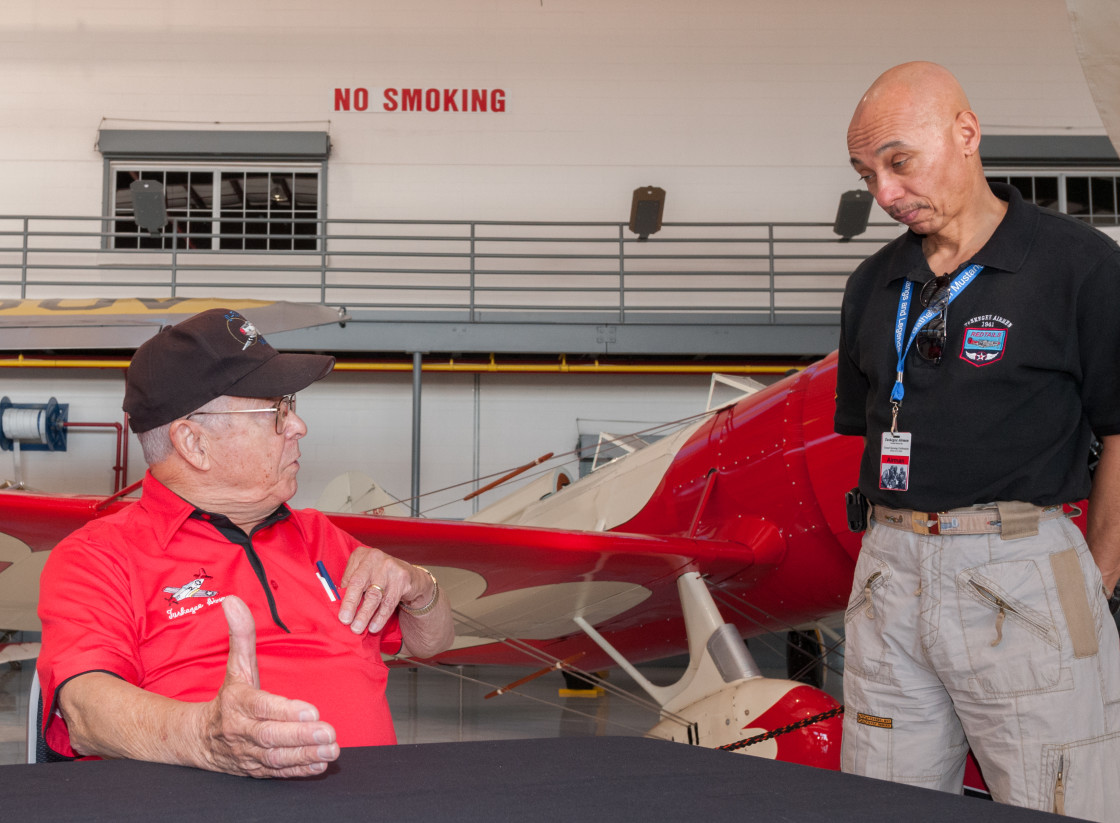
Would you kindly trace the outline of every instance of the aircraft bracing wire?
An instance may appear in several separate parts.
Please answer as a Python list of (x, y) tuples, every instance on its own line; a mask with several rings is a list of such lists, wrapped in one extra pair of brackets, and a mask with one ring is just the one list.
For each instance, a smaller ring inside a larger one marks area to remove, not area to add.
[[(720, 409), (712, 409), (673, 421), (655, 424), (646, 429), (630, 433), (621, 439), (637, 438), (680, 427), (717, 413)], [(480, 482), (500, 477), (509, 472), (509, 468), (453, 484), (448, 486), (424, 492), (414, 497), (401, 498), (391, 495), (396, 502), (407, 505), (414, 501), (433, 495), (458, 489), (476, 482)], [(550, 463), (567, 458), (581, 459), (585, 452), (593, 452), (598, 444), (578, 448), (552, 456)], [(426, 514), (437, 509), (461, 502), (458, 498), (427, 509), (421, 514)], [(525, 478), (533, 478), (551, 471), (551, 467), (536, 473), (526, 474)]]
[(496, 629), (453, 609), (452, 613), (459, 622), (480, 636), (485, 636), (537, 661), (562, 670), (568, 671), (586, 681), (641, 708), (651, 711), (684, 727), (691, 725), (688, 721), (678, 715), (666, 711), (657, 703), (651, 699), (627, 691), (592, 672), (584, 670), (570, 663), (567, 663), (535, 646), (513, 638), (504, 637)]
[[(772, 631), (772, 625), (776, 624), (784, 627), (788, 631), (799, 631), (796, 627), (778, 619), (764, 610), (740, 596), (717, 587), (712, 589), (714, 595), (718, 595), (721, 604), (734, 613), (758, 626)], [(827, 658), (829, 654), (836, 653), (842, 658), (844, 653), (840, 650), (844, 642), (841, 638), (833, 644), (823, 649), (820, 658), (822, 665), (839, 676), (843, 676), (843, 671), (828, 663)], [(739, 605), (751, 608), (772, 622), (768, 625), (758, 618), (747, 613), (741, 609)], [(815, 663), (815, 661), (808, 664), (800, 671), (796, 673), (793, 679), (807, 672)], [(764, 641), (759, 641), (767, 648), (776, 653), (780, 651)], [(784, 644), (789, 649), (800, 649), (787, 639)]]
[(639, 706), (655, 712), (684, 726), (689, 725), (688, 721), (676, 715), (664, 711), (659, 704), (648, 698), (632, 694), (610, 683), (592, 672), (584, 670), (570, 663), (566, 663), (537, 647), (519, 640), (502, 636), (496, 629), (453, 610), (453, 614), (465, 625), (473, 631), (505, 645), (530, 658), (556, 668), (566, 670), (586, 681)]
[[(809, 662), (801, 669), (794, 673), (789, 679), (797, 679), (816, 665), (818, 659), (822, 666), (839, 676), (843, 677), (843, 669), (828, 663), (827, 656), (832, 653), (837, 652), (842, 656), (842, 652), (838, 651), (844, 640), (840, 640), (834, 644), (823, 649), (819, 657)], [(779, 655), (782, 649), (757, 637), (751, 639), (757, 639), (762, 646)], [(795, 649), (804, 651), (788, 640), (783, 645), (788, 649)], [(732, 607), (728, 607), (733, 611), (749, 619), (750, 617), (739, 612)], [(755, 621), (758, 625), (763, 626), (761, 622)], [(788, 631), (798, 631), (792, 628)]]
[[(566, 712), (594, 720), (598, 722), (605, 722), (643, 735), (647, 737), (652, 737), (647, 730), (637, 728), (615, 720), (601, 718), (588, 712), (581, 711), (516, 689), (505, 693), (518, 695), (522, 698)], [(492, 689), (501, 688), (497, 685), (453, 670), (445, 664), (436, 664), (410, 657), (404, 657), (397, 655), (393, 659), (440, 672), (457, 678), (461, 680)], [(625, 692), (621, 695), (632, 696)]]

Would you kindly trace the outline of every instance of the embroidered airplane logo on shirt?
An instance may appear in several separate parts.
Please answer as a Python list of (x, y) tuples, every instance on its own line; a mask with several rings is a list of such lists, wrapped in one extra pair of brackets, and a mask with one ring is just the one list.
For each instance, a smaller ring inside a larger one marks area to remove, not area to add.
[(204, 569), (200, 569), (193, 580), (179, 587), (163, 587), (163, 592), (169, 594), (168, 602), (181, 602), (183, 599), (209, 597), (219, 594), (217, 590), (203, 590), (201, 587), (205, 579), (209, 579), (213, 576), (206, 574)]
[(962, 360), (976, 366), (984, 366), (1002, 359), (1005, 351), (1008, 333), (1006, 329), (980, 328), (972, 328), (966, 327), (964, 339), (960, 356)]

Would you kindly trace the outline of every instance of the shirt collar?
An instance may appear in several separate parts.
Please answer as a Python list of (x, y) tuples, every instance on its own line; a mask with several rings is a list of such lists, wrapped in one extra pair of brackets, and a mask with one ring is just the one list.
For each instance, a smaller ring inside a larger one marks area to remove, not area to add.
[[(245, 535), (244, 531), (227, 516), (220, 513), (209, 512), (196, 507), (190, 514), (189, 518), (212, 524), (220, 532), (228, 537), (233, 533), (235, 542), (239, 542), (240, 538), (235, 535)], [(261, 530), (267, 528), (288, 517), (290, 511), (282, 504), (251, 530), (249, 537)]]
[(165, 550), (182, 525), (194, 510), (194, 506), (177, 495), (153, 476), (149, 470), (144, 475), (141, 498), (136, 505), (143, 509), (149, 516), (149, 520), (161, 548)]
[[(212, 522), (220, 518), (223, 523), (230, 522), (225, 515), (205, 512), (178, 495), (157, 479), (148, 470), (143, 480), (141, 497), (137, 504), (147, 512), (161, 549), (166, 550), (187, 519), (195, 519)], [(289, 518), (291, 511), (286, 504), (282, 504), (253, 531), (255, 532)], [(298, 519), (291, 519), (302, 533), (302, 529)]]
[[(996, 196), (1008, 203), (1007, 213), (985, 245), (968, 262), (981, 265), (987, 270), (997, 270), (1009, 273), (1017, 272), (1022, 268), (1031, 250), (1039, 218), (1039, 209), (1025, 202), (1017, 188), (1001, 183), (991, 183), (991, 189)], [(903, 236), (898, 258), (888, 271), (885, 285), (905, 277), (921, 284), (933, 277), (922, 251), (922, 235), (909, 231)]]

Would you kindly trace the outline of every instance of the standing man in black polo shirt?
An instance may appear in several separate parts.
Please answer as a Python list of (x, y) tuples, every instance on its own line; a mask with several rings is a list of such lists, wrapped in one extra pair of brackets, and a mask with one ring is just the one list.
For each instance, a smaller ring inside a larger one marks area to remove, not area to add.
[[(883, 210), (910, 230), (864, 262), (849, 280), (843, 303), (835, 427), (839, 433), (865, 437), (859, 489), (873, 505), (847, 612), (843, 769), (851, 772), (959, 793), (966, 751), (971, 746), (997, 801), (1100, 820), (1115, 820), (1120, 808), (1120, 643), (1105, 597), (1120, 577), (1120, 250), (1111, 239), (1071, 218), (1039, 209), (1008, 187), (988, 185), (979, 158), (980, 126), (958, 82), (943, 66), (908, 62), (881, 75), (859, 102), (847, 133), (851, 163)], [(1062, 506), (1090, 495), (1088, 547)], [(1086, 456), (1094, 433), (1105, 446), (1091, 487)]]

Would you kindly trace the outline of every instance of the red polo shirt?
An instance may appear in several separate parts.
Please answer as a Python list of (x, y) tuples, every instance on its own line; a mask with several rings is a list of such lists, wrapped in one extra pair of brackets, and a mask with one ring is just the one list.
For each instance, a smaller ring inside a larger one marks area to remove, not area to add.
[(73, 676), (92, 671), (105, 671), (152, 692), (183, 701), (202, 702), (213, 698), (225, 677), (229, 646), (228, 628), (220, 602), (232, 593), (245, 601), (255, 618), (260, 685), (264, 691), (310, 702), (335, 729), (341, 747), (396, 743), (385, 693), (387, 671), (380, 654), (400, 651), (402, 635), (395, 615), (380, 633), (356, 635), (337, 619), (340, 602), (331, 602), (315, 573), (321, 560), (337, 585), (357, 541), (317, 511), (281, 508), (247, 537), (222, 516), (201, 512), (147, 474), (140, 501), (116, 514), (90, 523), (67, 537), (52, 552), (42, 574), (39, 609), (43, 630), (38, 669), (43, 690), (45, 730), (47, 745), (60, 754), (73, 756), (65, 723), (54, 711), (57, 689)]

